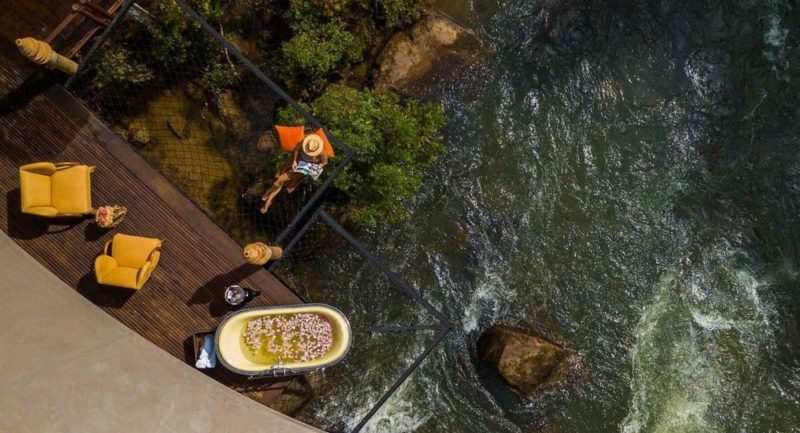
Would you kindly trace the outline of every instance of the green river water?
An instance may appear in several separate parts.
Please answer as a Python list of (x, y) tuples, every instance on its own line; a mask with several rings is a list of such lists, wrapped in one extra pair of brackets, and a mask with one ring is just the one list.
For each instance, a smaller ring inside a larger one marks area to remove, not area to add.
[[(476, 0), (441, 2), (444, 9), (477, 30), (490, 47), (487, 55), (472, 67), (456, 69), (432, 83), (427, 98), (443, 102), (451, 122), (445, 133), (450, 152), (430, 170), (424, 190), (412, 204), (410, 221), (358, 236), (454, 321), (457, 329), (380, 411), (368, 431), (473, 432), (800, 432), (800, 34), (800, 3), (780, 0), (559, 2)], [(522, 401), (478, 365), (474, 346), (481, 331), (496, 322), (524, 323), (580, 352), (586, 365), (582, 379)]]

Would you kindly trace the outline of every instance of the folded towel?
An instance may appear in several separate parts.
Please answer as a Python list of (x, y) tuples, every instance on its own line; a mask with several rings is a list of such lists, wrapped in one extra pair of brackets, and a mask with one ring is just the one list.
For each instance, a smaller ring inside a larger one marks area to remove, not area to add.
[(211, 368), (215, 368), (217, 359), (216, 352), (216, 348), (214, 342), (214, 336), (211, 334), (205, 336), (204, 341), (204, 346), (209, 354), (209, 359)]
[(300, 161), (295, 169), (295, 172), (301, 173), (307, 176), (311, 176), (315, 181), (321, 175), (323, 171), (323, 167), (321, 164), (309, 163), (304, 161)]
[(211, 368), (211, 365), (210, 360), (207, 353), (203, 350), (198, 358), (195, 364), (196, 368), (201, 369), (206, 369)]
[(214, 368), (216, 364), (216, 354), (214, 344), (214, 340), (213, 335), (210, 334), (205, 336), (203, 340), (203, 344), (200, 355), (196, 362), (196, 368), (203, 369)]

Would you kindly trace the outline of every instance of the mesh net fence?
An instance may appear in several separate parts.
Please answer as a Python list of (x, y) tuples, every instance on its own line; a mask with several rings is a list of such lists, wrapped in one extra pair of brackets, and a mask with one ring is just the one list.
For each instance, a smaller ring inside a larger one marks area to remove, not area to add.
[[(240, 244), (255, 240), (275, 241), (286, 237), (289, 228), (336, 170), (351, 153), (343, 144), (331, 143), (335, 154), (317, 179), (296, 174), (289, 168), (291, 153), (281, 148), (274, 126), (280, 122), (291, 125), (319, 125), (316, 121), (296, 106), (280, 89), (268, 82), (242, 51), (248, 51), (262, 63), (270, 61), (260, 57), (258, 49), (247, 45), (241, 35), (225, 30), (238, 23), (224, 21), (227, 16), (235, 16), (223, 7), (211, 10), (202, 22), (187, 5), (169, 0), (142, 0), (133, 4), (84, 65), (81, 73), (68, 86), (110, 126)], [(280, 172), (287, 173), (291, 179), (262, 214), (263, 196)], [(315, 132), (316, 128), (305, 126), (305, 133)]]
[(303, 379), (298, 393), (284, 393), (273, 407), (307, 423), (328, 431), (339, 432), (362, 430), (371, 431), (377, 429), (373, 416), (383, 403), (409, 375), (413, 374), (416, 367), (438, 343), (448, 329), (438, 316), (438, 311), (420, 299), (418, 292), (384, 268), (382, 263), (354, 239), (324, 211), (320, 210), (313, 215), (296, 243), (289, 249), (286, 257), (274, 269), (274, 273), (308, 302), (319, 302), (337, 306), (348, 318), (354, 333), (351, 351), (342, 362)]
[[(261, 213), (264, 195), (292, 155), (281, 149), (274, 125), (305, 125), (305, 133), (316, 132), (321, 125), (260, 71), (274, 68), (275, 59), (263, 56), (265, 51), (248, 43), (247, 32), (267, 32), (257, 13), (245, 14), (200, 1), (188, 4), (173, 0), (141, 0), (129, 5), (106, 36), (99, 39), (77, 76), (67, 86), (75, 94), (235, 240), (242, 244), (257, 240), (284, 245), (286, 255), (270, 269), (307, 302), (322, 302), (338, 308), (349, 318), (354, 333), (351, 351), (343, 361), (322, 371), (294, 379), (273, 407), (311, 425), (333, 432), (370, 429), (373, 416), (448, 331), (447, 321), (420, 297), (418, 292), (389, 270), (318, 206), (333, 192), (327, 188), (353, 156), (352, 151), (327, 132), (335, 151), (318, 180), (307, 177), (278, 194), (265, 213)], [(253, 7), (269, 6), (272, 2), (253, 0)]]

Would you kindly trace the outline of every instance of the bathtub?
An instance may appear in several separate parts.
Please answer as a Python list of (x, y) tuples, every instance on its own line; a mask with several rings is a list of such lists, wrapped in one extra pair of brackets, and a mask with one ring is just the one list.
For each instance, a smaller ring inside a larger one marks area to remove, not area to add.
[[(274, 377), (308, 373), (333, 365), (345, 357), (350, 348), (352, 336), (349, 321), (338, 309), (324, 304), (302, 304), (288, 306), (262, 307), (246, 309), (233, 313), (224, 319), (217, 329), (215, 339), (217, 358), (227, 369), (240, 374), (251, 376), (270, 376)], [(318, 314), (326, 318), (331, 325), (333, 333), (333, 343), (327, 353), (311, 361), (270, 364), (255, 362), (247, 356), (249, 350), (242, 338), (242, 333), (250, 320), (267, 315), (292, 314), (309, 313)]]

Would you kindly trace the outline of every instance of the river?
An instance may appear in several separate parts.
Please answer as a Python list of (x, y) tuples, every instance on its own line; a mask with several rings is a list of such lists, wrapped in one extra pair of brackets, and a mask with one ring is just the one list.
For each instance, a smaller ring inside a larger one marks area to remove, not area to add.
[[(450, 122), (444, 134), (450, 152), (430, 170), (422, 193), (409, 206), (412, 215), (408, 222), (358, 234), (372, 249), (455, 322), (456, 329), (367, 426), (369, 431), (470, 432), (800, 432), (800, 35), (798, 2), (772, 0), (557, 2), (478, 0), (441, 2), (440, 7), (475, 29), (491, 48), (481, 62), (435, 80), (426, 97), (444, 103)], [(522, 401), (476, 362), (475, 345), (480, 331), (497, 322), (522, 323), (579, 351), (586, 365), (583, 377), (566, 386)]]

